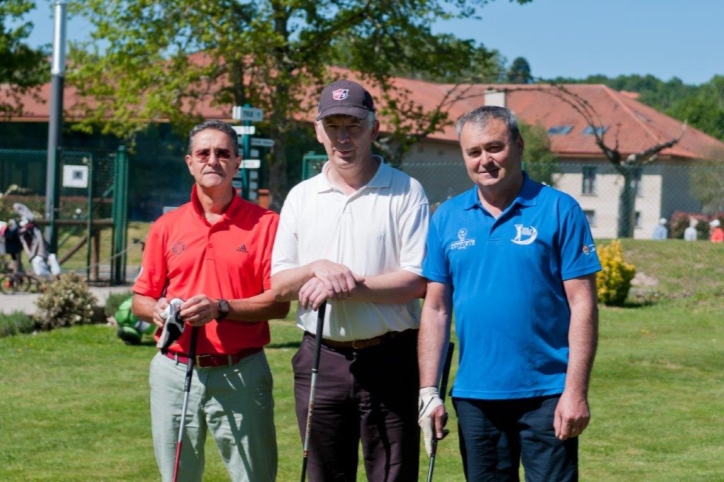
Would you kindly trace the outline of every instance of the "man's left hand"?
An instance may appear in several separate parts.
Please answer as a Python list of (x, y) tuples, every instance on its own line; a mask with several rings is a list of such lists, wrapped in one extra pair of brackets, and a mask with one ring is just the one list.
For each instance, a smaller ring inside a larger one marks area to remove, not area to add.
[(185, 301), (181, 306), (180, 315), (181, 319), (193, 326), (201, 326), (213, 320), (217, 319), (219, 315), (217, 301), (203, 294), (199, 294), (192, 297)]
[(554, 414), (554, 426), (556, 437), (563, 441), (573, 437), (577, 437), (583, 432), (590, 422), (590, 411), (586, 396), (568, 391), (564, 391), (560, 398)]

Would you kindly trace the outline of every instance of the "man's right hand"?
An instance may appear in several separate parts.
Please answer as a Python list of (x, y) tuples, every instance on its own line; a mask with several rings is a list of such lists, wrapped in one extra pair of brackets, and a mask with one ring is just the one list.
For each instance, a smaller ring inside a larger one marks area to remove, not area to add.
[(447, 419), (447, 414), (445, 410), (444, 404), (439, 395), (438, 387), (425, 387), (419, 390), (419, 398), (418, 423), (423, 433), (425, 448), (429, 457), (432, 453), (432, 447), (433, 435), (438, 440), (442, 439), (447, 435), (448, 431), (444, 429)]
[(161, 297), (156, 303), (154, 307), (153, 319), (152, 320), (155, 325), (162, 328), (165, 323), (165, 319), (164, 314), (169, 304), (167, 298)]
[(354, 274), (349, 268), (344, 265), (327, 260), (317, 260), (312, 265), (312, 273), (313, 277), (306, 282), (301, 288), (298, 295), (299, 304), (304, 308), (318, 309), (322, 302), (332, 299), (338, 301), (343, 300), (351, 296), (355, 289), (358, 283), (364, 281), (364, 277)]

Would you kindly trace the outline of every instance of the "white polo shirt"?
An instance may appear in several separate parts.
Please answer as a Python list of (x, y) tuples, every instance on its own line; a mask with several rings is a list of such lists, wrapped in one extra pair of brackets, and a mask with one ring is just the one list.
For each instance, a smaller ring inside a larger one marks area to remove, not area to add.
[[(288, 195), (283, 206), (272, 258), (272, 275), (288, 269), (297, 268), (320, 259), (325, 259), (345, 265), (355, 274), (370, 276), (405, 270), (421, 276), (429, 218), (429, 205), (422, 186), (416, 180), (384, 163), (381, 158), (374, 156), (381, 164), (368, 184), (349, 196), (332, 186), (327, 177), (329, 162), (324, 165), (322, 173), (295, 186)], [(330, 300), (327, 305), (323, 338), (339, 341), (361, 340), (375, 337), (390, 331), (400, 331), (419, 327), (420, 311), (419, 299), (399, 304), (387, 304), (347, 300), (343, 301)], [(316, 312), (299, 308), (297, 312), (297, 325), (313, 335), (316, 331)]]

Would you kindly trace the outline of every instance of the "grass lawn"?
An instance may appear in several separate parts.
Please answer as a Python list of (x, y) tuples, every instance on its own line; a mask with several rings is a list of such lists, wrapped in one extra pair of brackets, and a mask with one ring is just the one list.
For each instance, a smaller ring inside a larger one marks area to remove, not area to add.
[[(661, 242), (624, 240), (625, 255), (648, 280), (645, 297), (655, 303), (634, 303), (622, 308), (601, 307), (601, 335), (590, 395), (593, 417), (591, 425), (581, 438), (581, 479), (588, 481), (724, 481), (724, 322), (724, 265), (712, 260), (724, 260), (724, 246), (707, 243)], [(151, 442), (147, 379), (149, 362), (156, 350), (151, 343), (136, 347), (125, 346), (116, 338), (114, 329), (99, 324), (0, 339), (0, 481), (97, 481), (101, 480), (146, 481), (158, 480)], [(299, 480), (302, 449), (294, 418), (290, 360), (301, 337), (292, 320), (272, 321), (272, 345), (266, 350), (275, 376), (276, 421), (280, 455), (279, 482)], [(455, 431), (440, 445), (434, 480), (463, 481)], [(212, 442), (208, 441), (206, 481), (228, 480)], [(422, 455), (421, 474), (426, 473), (427, 458)], [(453, 412), (450, 427), (456, 427)]]

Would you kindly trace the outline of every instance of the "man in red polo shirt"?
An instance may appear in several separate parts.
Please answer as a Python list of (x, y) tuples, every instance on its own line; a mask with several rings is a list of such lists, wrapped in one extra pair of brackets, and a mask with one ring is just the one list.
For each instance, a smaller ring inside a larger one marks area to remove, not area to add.
[[(194, 127), (189, 136), (189, 152), (185, 159), (194, 181), (190, 202), (164, 215), (153, 224), (147, 236), (141, 272), (134, 285), (133, 312), (138, 318), (158, 325), (157, 340), (164, 322), (162, 315), (174, 297), (183, 300), (179, 313), (182, 320), (198, 329), (197, 360), (191, 387), (184, 440), (179, 471), (179, 481), (201, 481), (204, 468), (204, 445), (207, 431), (211, 432), (232, 480), (275, 481), (277, 466), (277, 451), (273, 414), (272, 377), (263, 349), (271, 340), (267, 319), (285, 317), (290, 303), (274, 301), (270, 291), (271, 254), (279, 215), (237, 197), (231, 183), (241, 163), (236, 133), (224, 122), (211, 120)], [(152, 431), (157, 462), (164, 482), (172, 479), (191, 334), (187, 328), (165, 354), (159, 352), (151, 363), (150, 372)]]

